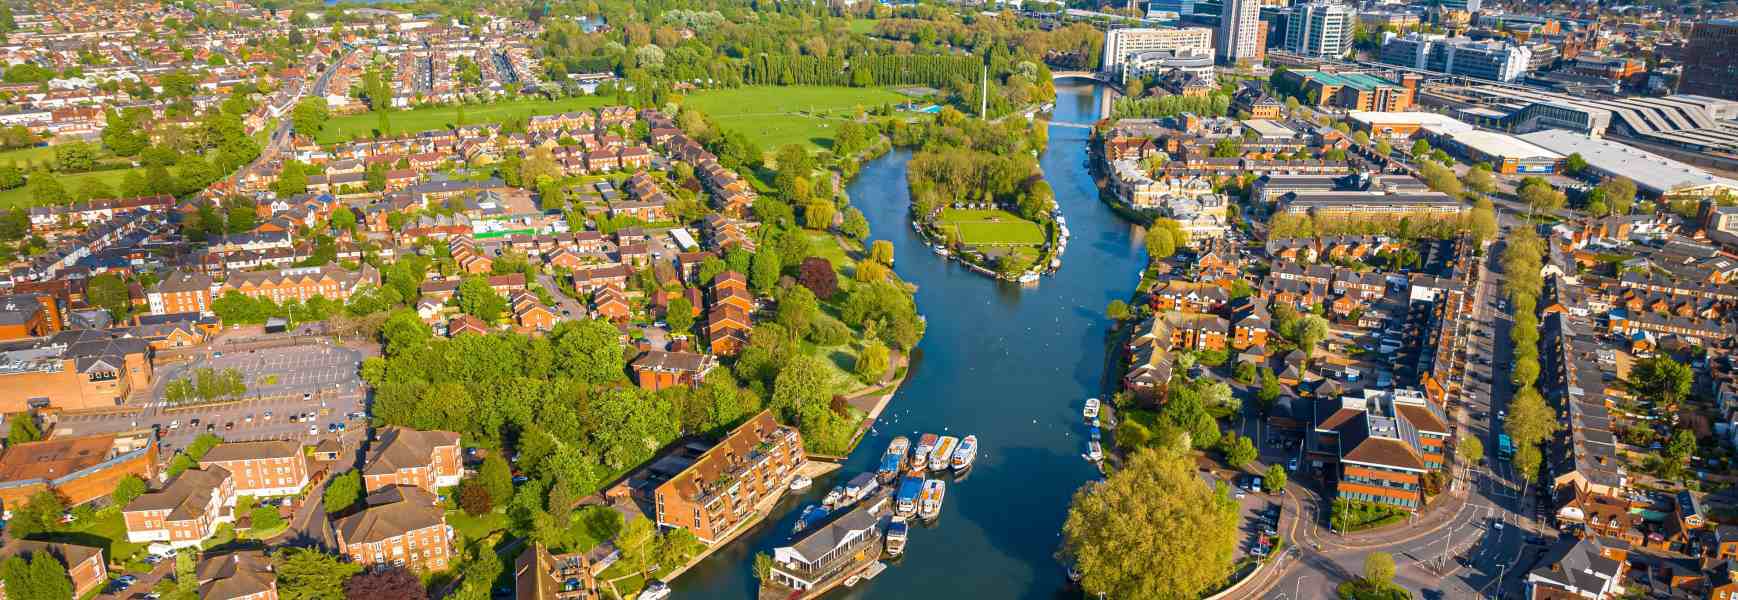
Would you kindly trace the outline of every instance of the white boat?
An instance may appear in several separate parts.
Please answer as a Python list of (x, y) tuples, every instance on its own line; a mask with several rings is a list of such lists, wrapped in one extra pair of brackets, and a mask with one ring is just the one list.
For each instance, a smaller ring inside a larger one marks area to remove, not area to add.
[(667, 584), (661, 581), (655, 580), (646, 586), (638, 596), (638, 600), (660, 600), (667, 598), (671, 595), (671, 590)]
[(896, 517), (889, 525), (885, 541), (885, 551), (892, 556), (897, 556), (901, 555), (908, 539), (909, 525), (903, 518)]
[(880, 487), (875, 473), (865, 472), (855, 476), (846, 484), (842, 504), (849, 505), (867, 497)]
[(1040, 278), (1039, 274), (1032, 272), (1026, 272), (1018, 278), (1018, 281), (1023, 284), (1034, 284), (1038, 282)]
[(977, 449), (978, 441), (975, 435), (968, 435), (963, 439), (951, 458), (952, 469), (956, 472), (962, 472), (970, 468), (975, 460)]
[(1100, 401), (1096, 398), (1089, 398), (1086, 402), (1083, 414), (1084, 418), (1089, 421), (1096, 419), (1098, 415), (1100, 407)]
[(958, 445), (958, 439), (951, 436), (945, 436), (940, 438), (928, 461), (928, 468), (933, 471), (946, 471), (950, 466), (952, 457)]
[(1102, 447), (1098, 441), (1089, 441), (1088, 444), (1087, 456), (1090, 461), (1097, 462), (1103, 459)]
[(930, 455), (934, 450), (938, 437), (936, 434), (927, 433), (921, 436), (918, 445), (914, 448), (911, 463), (911, 470), (918, 473), (927, 472)]
[(939, 516), (945, 495), (945, 482), (938, 479), (933, 479), (925, 482), (918, 516), (926, 520), (933, 521)]
[(861, 576), (856, 575), (852, 575), (844, 581), (844, 585), (848, 588), (853, 587), (862, 580)]
[(932, 246), (932, 250), (935, 254), (939, 256), (946, 257), (950, 255), (950, 253), (945, 247), (940, 244), (935, 244), (937, 245)]
[(812, 484), (812, 479), (801, 475), (799, 475), (793, 478), (789, 486), (789, 491), (800, 491), (809, 488)]
[(822, 502), (823, 507), (830, 509), (837, 507), (844, 501), (844, 490), (843, 486), (832, 488), (824, 498)]

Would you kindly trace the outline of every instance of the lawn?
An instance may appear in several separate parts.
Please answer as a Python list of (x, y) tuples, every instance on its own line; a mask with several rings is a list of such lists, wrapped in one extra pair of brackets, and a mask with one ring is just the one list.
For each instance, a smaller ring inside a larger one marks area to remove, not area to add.
[(1041, 245), (1046, 241), (1044, 232), (1040, 226), (1008, 211), (998, 210), (977, 210), (945, 209), (939, 220), (942, 227), (953, 229), (961, 242), (968, 245)]
[[(54, 174), (69, 193), (76, 191), (83, 182), (94, 179), (106, 184), (112, 193), (118, 194), (124, 177), (132, 169), (120, 169), (71, 174)], [(0, 208), (8, 209), (15, 206), (26, 207), (35, 205), (26, 186), (8, 190), (0, 191)], [(5, 161), (0, 158), (0, 165)]]
[(123, 563), (145, 548), (147, 544), (135, 544), (127, 541), (125, 524), (119, 508), (110, 507), (99, 511), (95, 517), (85, 522), (75, 523), (71, 529), (41, 536), (47, 540), (105, 548), (105, 559), (116, 564)]
[(506, 528), (506, 517), (502, 512), (496, 511), (474, 517), (459, 509), (449, 509), (446, 515), (447, 522), (466, 542), (482, 539), (495, 532)]
[(54, 158), (54, 148), (50, 146), (36, 146), (4, 151), (0, 151), (0, 164), (12, 164), (24, 169), (28, 165), (51, 163)]
[(703, 111), (723, 127), (740, 131), (768, 152), (787, 144), (803, 144), (822, 149), (829, 147), (833, 136), (832, 124), (854, 116), (859, 108), (866, 110), (882, 105), (902, 101), (904, 97), (888, 89), (811, 86), (788, 87), (762, 86), (697, 92), (684, 98), (683, 103)]
[(850, 20), (849, 28), (852, 33), (859, 34), (869, 34), (873, 33), (878, 22), (878, 19), (862, 18), (858, 18)]

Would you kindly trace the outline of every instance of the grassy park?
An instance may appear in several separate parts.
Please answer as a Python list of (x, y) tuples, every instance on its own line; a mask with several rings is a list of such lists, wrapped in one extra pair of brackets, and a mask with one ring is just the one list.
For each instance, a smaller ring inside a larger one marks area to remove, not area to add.
[(943, 229), (952, 231), (961, 243), (972, 246), (1039, 246), (1045, 242), (1045, 233), (1038, 224), (1025, 220), (1016, 214), (1002, 210), (944, 209), (938, 221)]

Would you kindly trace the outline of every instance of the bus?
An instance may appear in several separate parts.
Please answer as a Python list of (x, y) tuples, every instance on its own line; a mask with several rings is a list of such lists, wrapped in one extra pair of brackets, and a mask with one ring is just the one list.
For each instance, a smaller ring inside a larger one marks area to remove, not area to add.
[(1514, 450), (1514, 446), (1509, 436), (1505, 433), (1500, 433), (1498, 437), (1498, 442), (1497, 457), (1501, 460), (1508, 460), (1513, 457)]

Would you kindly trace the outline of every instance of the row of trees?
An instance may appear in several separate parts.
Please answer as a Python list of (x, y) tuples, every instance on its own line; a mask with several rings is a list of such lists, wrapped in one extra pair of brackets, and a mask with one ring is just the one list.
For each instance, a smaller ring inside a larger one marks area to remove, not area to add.
[(1526, 483), (1537, 479), (1542, 461), (1541, 445), (1560, 428), (1555, 411), (1534, 387), (1540, 373), (1538, 344), (1539, 326), (1535, 311), (1538, 297), (1542, 289), (1541, 269), (1547, 246), (1531, 229), (1523, 228), (1512, 231), (1500, 259), (1505, 277), (1504, 290), (1510, 300), (1513, 318), (1510, 336), (1513, 348), (1511, 379), (1515, 386), (1504, 422), (1504, 429), (1517, 448), (1510, 461)]
[(245, 394), (248, 389), (241, 371), (233, 368), (218, 370), (208, 367), (197, 369), (192, 376), (173, 380), (166, 384), (164, 393), (166, 401), (171, 404), (179, 404), (191, 402), (196, 400), (208, 402), (228, 398), (237, 398)]

